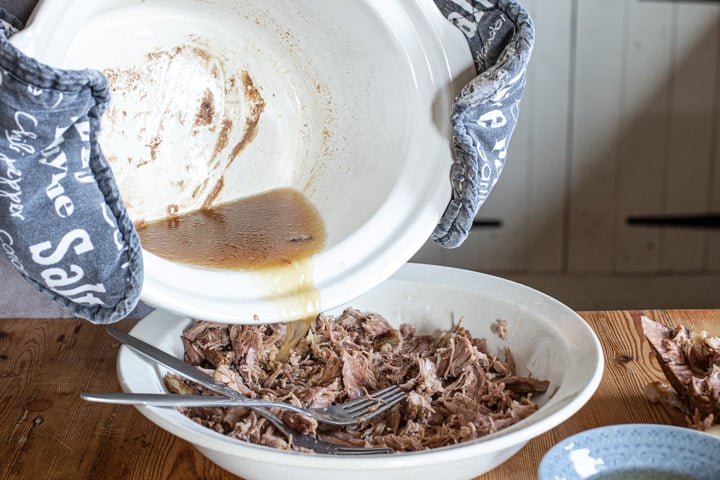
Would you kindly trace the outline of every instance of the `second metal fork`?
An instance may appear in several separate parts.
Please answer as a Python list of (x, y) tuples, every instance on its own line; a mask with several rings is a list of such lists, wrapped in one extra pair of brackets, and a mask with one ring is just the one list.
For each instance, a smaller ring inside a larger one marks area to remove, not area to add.
[(274, 407), (293, 411), (316, 419), (321, 422), (336, 425), (349, 425), (364, 421), (384, 412), (404, 398), (406, 394), (398, 386), (391, 386), (352, 401), (321, 408), (305, 408), (284, 402), (262, 399), (218, 397), (203, 395), (168, 394), (148, 393), (82, 393), (80, 397), (84, 400), (105, 403), (170, 407), (232, 407), (241, 406), (254, 408), (261, 407)]

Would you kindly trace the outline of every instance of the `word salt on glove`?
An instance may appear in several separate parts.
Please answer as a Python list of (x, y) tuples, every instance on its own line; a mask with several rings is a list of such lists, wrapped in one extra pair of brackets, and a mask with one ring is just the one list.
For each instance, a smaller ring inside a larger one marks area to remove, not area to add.
[(525, 87), (525, 72), (534, 44), (534, 27), (528, 12), (513, 0), (433, 0), (444, 16), (465, 34), (478, 75), (465, 86), (455, 101), (451, 118), (454, 131), (454, 162), (451, 170), (452, 198), (444, 214), (431, 237), (437, 244), (447, 248), (460, 246), (467, 237), (478, 210), (487, 198), (502, 172), (511, 136), (517, 122), (520, 101)]
[(76, 71), (55, 69), (27, 57), (9, 42), (8, 37), (22, 25), (0, 7), (0, 46), (0, 249), (19, 273), (39, 290), (78, 316), (94, 323), (111, 323), (126, 317), (139, 301), (143, 272), (140, 242), (119, 196), (110, 167), (100, 149), (98, 138), (101, 117), (110, 99), (108, 82), (101, 72), (90, 70)]

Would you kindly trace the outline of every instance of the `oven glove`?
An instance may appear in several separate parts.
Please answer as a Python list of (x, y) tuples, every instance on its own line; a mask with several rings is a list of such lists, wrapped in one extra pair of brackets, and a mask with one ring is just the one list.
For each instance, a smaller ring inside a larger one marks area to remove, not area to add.
[(487, 198), (502, 172), (510, 139), (517, 122), (519, 105), (525, 86), (525, 72), (534, 44), (534, 27), (528, 12), (514, 0), (433, 0), (443, 15), (464, 33), (471, 51), (478, 75), (465, 86), (455, 100), (451, 117), (453, 129), (454, 162), (451, 168), (452, 198), (431, 237), (433, 241), (445, 248), (453, 248), (461, 245), (468, 236), (478, 210)]
[(30, 284), (76, 315), (95, 323), (111, 323), (126, 317), (138, 303), (143, 275), (142, 255), (139, 240), (120, 198), (110, 167), (101, 150), (98, 140), (100, 121), (110, 99), (108, 82), (101, 72), (90, 70), (75, 71), (55, 69), (27, 57), (9, 42), (8, 37), (22, 25), (0, 7), (0, 76), (0, 248), (13, 266)]

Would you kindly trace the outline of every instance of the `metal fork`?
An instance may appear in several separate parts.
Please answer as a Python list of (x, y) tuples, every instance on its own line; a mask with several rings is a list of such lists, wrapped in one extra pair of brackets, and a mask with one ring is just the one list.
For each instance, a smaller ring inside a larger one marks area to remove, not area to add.
[[(163, 365), (170, 370), (215, 392), (239, 400), (249, 400), (238, 392), (224, 385), (215, 383), (213, 378), (181, 360), (129, 334), (107, 327), (106, 332), (122, 343), (137, 352)], [(295, 446), (321, 454), (357, 456), (362, 455), (371, 455), (392, 453), (392, 449), (381, 447), (352, 447), (339, 445), (323, 441), (312, 436), (293, 431), (274, 414), (265, 408), (254, 407), (254, 411), (266, 419)]]
[(284, 402), (264, 399), (217, 397), (202, 395), (139, 393), (81, 393), (80, 397), (84, 400), (105, 403), (167, 407), (274, 407), (288, 410), (314, 418), (321, 422), (336, 425), (346, 425), (355, 424), (369, 419), (386, 411), (407, 395), (398, 386), (391, 386), (381, 390), (367, 395), (356, 400), (320, 408), (305, 408)]

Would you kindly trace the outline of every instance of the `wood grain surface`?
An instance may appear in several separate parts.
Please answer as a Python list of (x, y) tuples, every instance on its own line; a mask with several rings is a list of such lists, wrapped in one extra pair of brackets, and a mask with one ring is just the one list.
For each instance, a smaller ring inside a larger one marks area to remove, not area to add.
[[(84, 403), (77, 397), (81, 391), (120, 391), (114, 367), (119, 344), (104, 333), (104, 328), (81, 320), (18, 320), (0, 320), (0, 479), (191, 479), (226, 480), (239, 478), (225, 472), (206, 459), (187, 443), (158, 428), (131, 407)], [(581, 312), (600, 338), (605, 356), (605, 371), (601, 385), (589, 402), (576, 414), (558, 427), (530, 441), (518, 454), (496, 469), (478, 478), (482, 480), (534, 479), (539, 460), (551, 446), (571, 434), (600, 425), (637, 422), (685, 425), (681, 414), (647, 402), (641, 391), (648, 382), (663, 378), (646, 342), (641, 337), (639, 319), (642, 313), (659, 321), (669, 321), (720, 334), (720, 310), (652, 311), (613, 311)], [(125, 320), (115, 326), (127, 332), (134, 324), (134, 320)]]

